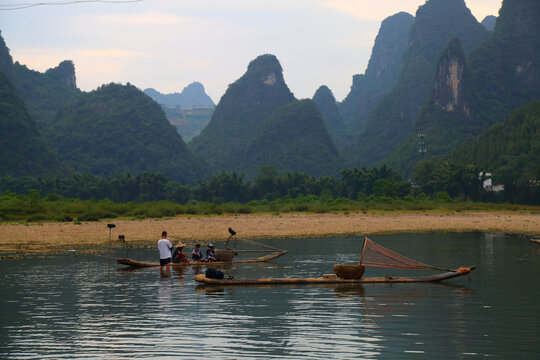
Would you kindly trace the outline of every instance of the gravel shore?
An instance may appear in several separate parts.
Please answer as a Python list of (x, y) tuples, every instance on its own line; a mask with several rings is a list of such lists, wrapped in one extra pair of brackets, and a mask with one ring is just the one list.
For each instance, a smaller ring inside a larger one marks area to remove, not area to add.
[[(160, 237), (161, 231), (166, 230), (174, 243), (181, 241), (189, 243), (223, 240), (228, 236), (228, 227), (234, 228), (241, 237), (253, 239), (295, 237), (320, 237), (336, 235), (367, 235), (379, 233), (444, 231), (451, 232), (466, 232), (470, 231), (499, 232), (525, 234), (537, 237), (540, 233), (540, 214), (514, 213), (489, 213), (441, 214), (300, 214), (193, 217), (182, 216), (164, 220), (112, 220), (116, 227), (112, 229), (111, 237), (118, 246), (118, 235), (125, 234), (126, 241), (134, 246), (153, 245)], [(40, 223), (18, 224), (8, 223), (0, 224), (0, 254), (23, 254), (50, 253), (72, 249), (100, 248), (108, 246), (109, 232), (105, 222), (91, 222), (78, 225), (71, 223)]]

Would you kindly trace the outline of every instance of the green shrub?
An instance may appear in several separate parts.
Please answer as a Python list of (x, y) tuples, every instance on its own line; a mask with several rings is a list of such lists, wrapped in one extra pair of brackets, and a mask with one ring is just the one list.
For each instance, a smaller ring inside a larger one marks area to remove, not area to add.
[(73, 218), (70, 216), (66, 214), (59, 214), (61, 215), (56, 215), (53, 219), (54, 221), (61, 222), (69, 222), (73, 221)]
[(39, 214), (34, 214), (30, 215), (26, 218), (27, 222), (32, 222), (49, 220), (51, 219), (50, 216), (46, 215), (47, 214), (37, 213)]
[(246, 206), (242, 207), (240, 207), (237, 212), (240, 214), (251, 214), (252, 212), (251, 208), (250, 208)]
[(80, 222), (85, 221), (98, 221), (100, 218), (100, 216), (94, 212), (90, 211), (84, 213), (79, 215), (76, 220)]
[(437, 192), (434, 199), (436, 202), (440, 202), (449, 203), (453, 201), (452, 197), (446, 192), (444, 191), (439, 191), (441, 192)]

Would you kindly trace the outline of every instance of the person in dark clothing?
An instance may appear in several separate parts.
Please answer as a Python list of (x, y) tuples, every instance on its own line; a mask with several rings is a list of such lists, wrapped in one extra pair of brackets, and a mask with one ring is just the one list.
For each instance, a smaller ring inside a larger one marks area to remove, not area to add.
[(209, 262), (214, 261), (218, 260), (217, 259), (214, 248), (214, 245), (211, 243), (208, 244), (208, 249), (206, 250), (206, 254), (205, 261)]
[(172, 261), (175, 263), (190, 263), (190, 262), (187, 255), (182, 252), (184, 247), (187, 245), (183, 243), (179, 243), (181, 244), (178, 244), (172, 256)]

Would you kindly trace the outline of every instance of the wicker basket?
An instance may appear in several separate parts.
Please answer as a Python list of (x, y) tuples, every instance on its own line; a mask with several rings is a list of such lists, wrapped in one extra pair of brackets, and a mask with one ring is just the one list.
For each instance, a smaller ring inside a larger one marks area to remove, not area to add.
[(365, 271), (365, 267), (360, 265), (337, 264), (335, 264), (334, 267), (334, 272), (337, 276), (338, 277), (342, 279), (361, 279)]
[(235, 250), (231, 249), (215, 249), (216, 259), (216, 261), (228, 262), (232, 261), (234, 257), (236, 254)]

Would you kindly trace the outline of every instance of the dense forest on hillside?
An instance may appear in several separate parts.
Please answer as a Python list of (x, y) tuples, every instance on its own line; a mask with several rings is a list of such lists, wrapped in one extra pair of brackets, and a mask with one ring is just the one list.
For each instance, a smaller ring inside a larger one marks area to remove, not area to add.
[(540, 2), (535, 0), (504, 0), (493, 35), (470, 54), (468, 61), (475, 80), (475, 88), (476, 96), (470, 99), (471, 104), (472, 118), (484, 130), (495, 123), (500, 122), (514, 110), (530, 102), (540, 99), (540, 25)]
[(218, 104), (210, 121), (206, 128), (188, 144), (189, 149), (200, 156), (217, 169), (238, 170), (243, 166), (241, 162), (245, 155), (246, 148), (257, 130), (257, 126), (279, 108), (295, 100), (294, 96), (285, 83), (283, 77), (281, 65), (275, 56), (267, 54), (262, 55), (251, 61), (245, 74), (235, 82), (230, 85)]
[(337, 147), (344, 146), (345, 143), (349, 143), (353, 137), (349, 134), (346, 128), (335, 98), (331, 90), (327, 86), (323, 85), (318, 88), (312, 99), (320, 112), (324, 121), (324, 124), (336, 148)]
[[(470, 105), (467, 101), (472, 100), (473, 82), (460, 41), (455, 37), (448, 44), (441, 54), (437, 63), (437, 70), (434, 79), (435, 85), (430, 97), (417, 118), (414, 125), (414, 132), (409, 135), (395, 151), (382, 161), (403, 174), (410, 174), (421, 159), (426, 157), (438, 160), (446, 159), (448, 152), (454, 149), (466, 139), (471, 137), (480, 132), (477, 125), (470, 118)], [(421, 139), (418, 134), (422, 134)]]
[[(185, 126), (197, 132), (180, 108), (169, 108), (180, 95), (211, 102), (200, 83), (189, 84), (182, 93), (164, 95), (150, 89), (145, 90), (168, 105), (160, 106), (133, 85), (108, 84), (88, 93), (77, 90), (74, 63), (67, 60), (42, 74), (14, 61), (0, 35), (0, 68), (6, 76), (0, 78), (0, 118), (3, 134), (0, 144), (0, 176), (43, 176), (45, 180), (60, 172), (65, 177), (54, 180), (61, 183), (90, 173), (105, 184), (111, 175), (131, 173), (133, 178), (161, 173), (169, 189), (178, 191), (155, 197), (144, 191), (125, 197), (98, 192), (95, 196), (127, 201), (162, 200), (172, 197), (176, 201), (223, 201), (221, 196), (202, 196), (199, 190), (211, 173), (226, 177), (232, 172), (244, 186), (243, 197), (222, 195), (230, 201), (264, 200), (248, 188), (269, 165), (280, 175), (286, 172), (321, 179), (334, 179), (326, 185), (332, 196), (344, 197), (343, 191), (328, 184), (341, 182), (346, 167), (386, 165), (414, 183), (409, 193), (399, 190), (397, 196), (416, 196), (417, 184), (426, 196), (433, 197), (439, 192), (446, 192), (450, 198), (536, 203), (538, 177), (535, 104), (516, 113), (501, 127), (493, 128), (450, 156), (451, 152), (469, 137), (477, 136), (517, 108), (540, 98), (540, 2), (533, 0), (504, 0), (493, 31), (489, 31), (474, 18), (463, 0), (429, 0), (419, 7), (415, 18), (403, 12), (383, 20), (368, 67), (363, 75), (355, 75), (349, 96), (339, 105), (328, 87), (322, 85), (311, 100), (297, 100), (285, 82), (281, 65), (274, 55), (264, 54), (250, 62), (245, 73), (228, 87), (206, 127), (188, 145), (167, 121), (164, 107), (177, 126)], [(496, 194), (462, 189), (480, 181), (479, 172), (491, 171), (496, 181), (507, 184), (504, 193)], [(320, 195), (317, 191), (287, 191), (277, 196)], [(9, 179), (11, 185), (30, 190), (17, 179)], [(87, 198), (85, 194), (64, 194), (60, 195)], [(488, 18), (485, 25), (491, 29), (494, 18)], [(427, 152), (418, 153), (421, 140)], [(197, 115), (197, 122), (212, 111)], [(40, 182), (36, 185), (40, 192), (45, 191)], [(454, 179), (450, 185), (443, 178)]]
[(57, 160), (47, 147), (43, 139), (37, 129), (36, 124), (29, 114), (22, 99), (18, 95), (6, 76), (0, 70), (0, 176), (48, 175), (52, 175), (59, 170), (59, 165)]
[(415, 21), (409, 33), (409, 46), (403, 57), (404, 62), (398, 82), (391, 92), (382, 99), (372, 112), (364, 130), (356, 144), (344, 153), (354, 166), (370, 166), (382, 160), (396, 149), (404, 139), (414, 131), (414, 123), (424, 104), (428, 99), (433, 86), (433, 78), (436, 71), (436, 65), (439, 55), (451, 39), (456, 38), (460, 39), (465, 53), (469, 52), (489, 36), (489, 32), (477, 21), (466, 6), (463, 0), (429, 0), (417, 10)]
[(48, 125), (54, 118), (58, 110), (76, 99), (81, 92), (75, 88), (75, 84), (66, 83), (62, 74), (71, 79), (71, 76), (75, 82), (74, 67), (72, 62), (68, 61), (60, 64), (57, 68), (51, 69), (44, 73), (42, 73), (29, 69), (24, 65), (17, 63), (13, 64), (13, 70), (14, 78), (13, 82), (17, 91), (24, 100), (28, 108), (29, 113), (36, 121), (40, 129)]
[(76, 87), (75, 70), (73, 62), (69, 61), (63, 61), (56, 68), (50, 69), (43, 73), (29, 69), (18, 62), (14, 63), (7, 46), (0, 33), (0, 70), (5, 73), (18, 95), (22, 98), (29, 113), (39, 128), (48, 123), (55, 115), (57, 110), (68, 103), (74, 100), (80, 92)]
[(262, 165), (271, 165), (280, 170), (286, 170), (293, 169), (316, 176), (329, 175), (336, 175), (343, 166), (338, 154), (326, 129), (321, 115), (313, 101), (309, 100), (302, 100), (293, 102), (278, 109), (258, 126), (257, 131), (251, 138), (245, 154), (243, 171), (250, 175), (254, 175)]
[(493, 173), (496, 180), (500, 183), (504, 183), (508, 193), (512, 192), (516, 201), (530, 201), (534, 196), (538, 197), (540, 185), (540, 99), (515, 111), (502, 123), (496, 124), (476, 139), (470, 140), (452, 153), (451, 158), (454, 162), (461, 164), (474, 164), (485, 170)]
[[(466, 57), (458, 39), (453, 39), (439, 58), (431, 99), (425, 104), (415, 123), (414, 133), (409, 136), (394, 153), (387, 157), (384, 162), (404, 174), (410, 173), (422, 156), (439, 160), (448, 158), (448, 154), (466, 140), (474, 136), (478, 136), (490, 126), (501, 121), (513, 110), (531, 101), (540, 99), (540, 63), (536, 59), (540, 58), (540, 46), (538, 40), (540, 36), (540, 3), (525, 1), (504, 1), (494, 34)], [(424, 148), (427, 152), (422, 154), (418, 153), (420, 147), (418, 134), (424, 134)]]
[(43, 131), (51, 146), (56, 152), (60, 160), (74, 172), (88, 172), (100, 175), (109, 175), (129, 171), (136, 173), (147, 171), (159, 171), (176, 180), (187, 182), (194, 182), (205, 174), (204, 165), (188, 152), (184, 143), (174, 127), (168, 122), (161, 107), (133, 85), (110, 84), (102, 86), (94, 91), (81, 94), (76, 101), (58, 112), (52, 124)]

